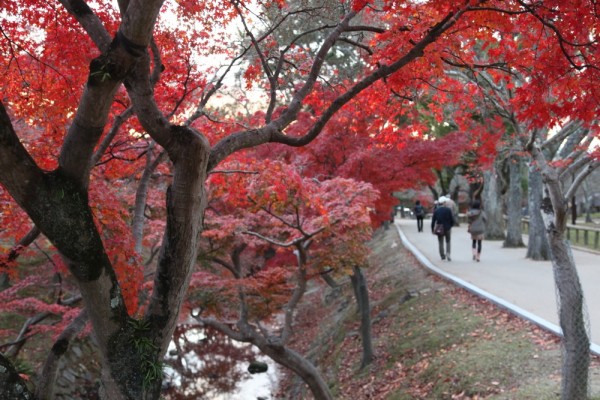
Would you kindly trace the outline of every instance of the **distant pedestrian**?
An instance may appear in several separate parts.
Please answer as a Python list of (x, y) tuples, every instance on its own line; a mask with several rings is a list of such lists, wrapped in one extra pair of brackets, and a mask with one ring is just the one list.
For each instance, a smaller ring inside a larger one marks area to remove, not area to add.
[(487, 221), (487, 217), (485, 213), (481, 208), (481, 204), (478, 200), (474, 200), (469, 211), (467, 213), (468, 225), (468, 232), (471, 234), (473, 259), (479, 262), (482, 248), (482, 240), (484, 239), (485, 225)]
[[(441, 259), (451, 261), (451, 230), (454, 225), (454, 217), (451, 209), (446, 206), (447, 198), (443, 196), (438, 199), (438, 207), (433, 214), (431, 227), (432, 233), (436, 234), (438, 238), (439, 252)], [(446, 245), (445, 252), (444, 249), (444, 241)], [(438, 231), (439, 228), (442, 231)]]
[(426, 213), (425, 210), (419, 199), (415, 202), (414, 213), (416, 218), (417, 224), (418, 232), (422, 232), (423, 230), (423, 221)]

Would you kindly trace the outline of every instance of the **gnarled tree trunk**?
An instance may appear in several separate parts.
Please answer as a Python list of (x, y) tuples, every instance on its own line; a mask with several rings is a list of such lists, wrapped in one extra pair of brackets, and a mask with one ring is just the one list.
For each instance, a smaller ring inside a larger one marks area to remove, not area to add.
[(482, 195), (484, 209), (488, 218), (485, 235), (486, 239), (491, 240), (502, 240), (505, 238), (505, 234), (504, 230), (505, 224), (502, 212), (502, 203), (501, 196), (498, 185), (498, 180), (495, 169), (484, 172), (484, 187)]
[(534, 165), (529, 165), (528, 207), (529, 215), (527, 252), (526, 257), (535, 260), (548, 260), (551, 258), (549, 242), (545, 232), (545, 227), (541, 212), (541, 206), (543, 194), (543, 188), (542, 177), (539, 171)]
[(371, 326), (370, 310), (368, 289), (366, 280), (359, 266), (353, 266), (353, 275), (351, 276), (351, 280), (357, 302), (359, 312), (361, 319), (361, 325), (360, 329), (362, 342), (363, 354), (361, 365), (361, 369), (370, 364), (374, 358), (374, 353), (372, 345)]
[(522, 237), (522, 226), (521, 222), (522, 218), (522, 214), (521, 210), (522, 206), (521, 169), (521, 157), (517, 155), (510, 156), (509, 165), (509, 185), (507, 193), (507, 231), (504, 246), (510, 248), (523, 247), (524, 243)]

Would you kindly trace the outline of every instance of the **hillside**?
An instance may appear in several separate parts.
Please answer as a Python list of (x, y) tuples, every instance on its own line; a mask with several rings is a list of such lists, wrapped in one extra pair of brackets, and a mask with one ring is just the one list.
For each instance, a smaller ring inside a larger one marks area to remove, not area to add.
[[(413, 399), (559, 399), (561, 350), (558, 338), (488, 302), (427, 272), (409, 251), (403, 247), (395, 229), (380, 230), (375, 234), (371, 244), (372, 252), (369, 268), (364, 271), (369, 282), (374, 347), (377, 358), (369, 367), (359, 371), (361, 356), (358, 315), (349, 282), (336, 290), (326, 287), (313, 292), (306, 298), (298, 316), (293, 346), (317, 364), (339, 400), (376, 399), (404, 400)], [(311, 399), (303, 384), (295, 378), (287, 377), (278, 399)], [(593, 359), (590, 381), (597, 381), (599, 374), (598, 361)]]

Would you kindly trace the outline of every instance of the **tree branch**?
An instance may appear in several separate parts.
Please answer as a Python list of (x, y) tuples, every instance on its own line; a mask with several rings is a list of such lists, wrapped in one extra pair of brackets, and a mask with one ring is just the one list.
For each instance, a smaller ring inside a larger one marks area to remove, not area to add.
[(67, 327), (59, 336), (53, 346), (43, 366), (36, 390), (36, 395), (39, 400), (52, 400), (54, 397), (54, 387), (58, 370), (59, 363), (62, 358), (69, 348), (74, 337), (83, 330), (88, 320), (87, 312), (84, 308), (79, 314)]
[(589, 164), (582, 170), (579, 173), (575, 178), (571, 185), (568, 189), (565, 195), (565, 199), (569, 199), (575, 194), (579, 187), (583, 182), (596, 168), (600, 167), (600, 160), (595, 159), (593, 160), (589, 160)]
[(103, 52), (107, 51), (112, 40), (108, 32), (103, 25), (102, 22), (84, 0), (59, 0), (66, 10), (76, 19), (99, 49)]
[(9, 359), (5, 357), (1, 352), (0, 355), (0, 369), (3, 371), (0, 374), (0, 398), (5, 399), (28, 399), (26, 398), (34, 399), (33, 395), (30, 391), (26, 383)]
[(192, 315), (193, 318), (203, 325), (211, 327), (223, 333), (229, 337), (237, 341), (242, 342), (249, 342), (250, 338), (246, 335), (240, 332), (234, 330), (227, 325), (219, 321), (212, 318), (204, 318), (197, 315)]
[(12, 123), (2, 101), (0, 99), (0, 183), (7, 189), (10, 194), (21, 207), (25, 208), (24, 206), (30, 193), (34, 191), (33, 189), (43, 177), (43, 172), (38, 166), (22, 144), (13, 128)]
[(310, 72), (304, 84), (296, 93), (293, 97), (288, 107), (279, 118), (268, 123), (263, 128), (235, 133), (222, 140), (215, 145), (212, 150), (208, 166), (209, 170), (213, 169), (218, 163), (232, 153), (242, 149), (252, 147), (269, 142), (282, 130), (292, 122), (301, 108), (302, 102), (311, 91), (315, 84), (320, 70), (326, 60), (326, 55), (333, 46), (348, 25), (350, 20), (357, 14), (352, 12), (347, 15), (325, 40), (318, 51)]
[[(456, 20), (465, 12), (466, 8), (462, 8), (454, 12), (449, 14), (438, 23), (432, 27), (422, 39), (413, 46), (414, 47), (396, 61), (388, 65), (382, 65), (369, 75), (364, 78), (343, 94), (333, 101), (329, 107), (319, 118), (310, 130), (304, 135), (300, 137), (291, 137), (284, 134), (279, 131), (274, 132), (271, 141), (286, 144), (292, 146), (303, 146), (314, 140), (334, 114), (346, 104), (364, 90), (379, 80), (384, 78), (396, 72), (408, 64), (415, 59), (422, 56), (425, 48), (430, 44), (436, 41), (438, 37), (455, 24)], [(303, 99), (301, 92), (298, 92), (297, 99)], [(293, 102), (288, 110), (293, 110), (295, 105)], [(343, 30), (345, 26), (341, 22), (340, 26)]]

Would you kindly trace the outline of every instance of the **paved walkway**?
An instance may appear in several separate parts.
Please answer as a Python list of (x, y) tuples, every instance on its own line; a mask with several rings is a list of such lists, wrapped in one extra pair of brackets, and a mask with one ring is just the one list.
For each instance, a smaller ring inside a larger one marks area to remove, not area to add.
[[(442, 261), (439, 255), (437, 237), (431, 233), (431, 219), (424, 220), (424, 232), (417, 232), (416, 220), (396, 218), (395, 224), (403, 242), (426, 267), (467, 289), (479, 294), (523, 317), (560, 335), (555, 288), (552, 267), (550, 261), (533, 261), (526, 258), (526, 248), (510, 249), (502, 247), (502, 241), (483, 241), (481, 262), (472, 261), (472, 257), (470, 236), (467, 232), (465, 223), (453, 228), (451, 246), (452, 261)], [(600, 355), (600, 255), (585, 251), (573, 250), (576, 265), (583, 288), (590, 326), (592, 343), (591, 350)]]

